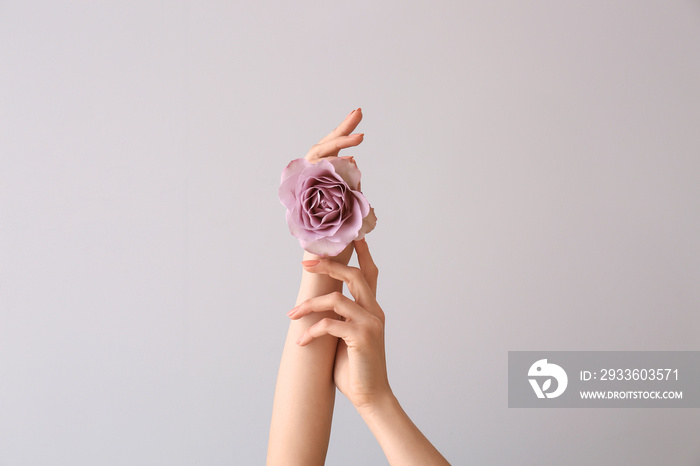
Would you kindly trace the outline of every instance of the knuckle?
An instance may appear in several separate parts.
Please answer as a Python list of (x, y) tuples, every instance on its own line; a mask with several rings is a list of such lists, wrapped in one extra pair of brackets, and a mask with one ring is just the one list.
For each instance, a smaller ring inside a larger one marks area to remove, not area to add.
[(309, 161), (315, 160), (315, 159), (319, 158), (321, 154), (321, 150), (320, 143), (312, 146), (308, 152), (305, 158)]
[(367, 257), (363, 261), (361, 265), (361, 267), (364, 271), (374, 273), (378, 273), (378, 268), (374, 261), (371, 258)]
[(385, 314), (381, 308), (378, 308), (376, 317), (377, 317), (382, 324), (382, 325), (385, 324), (386, 320), (386, 318)]
[(368, 266), (366, 270), (366, 274), (368, 277), (373, 279), (377, 279), (379, 274), (379, 271), (377, 267), (372, 265), (373, 266)]
[(377, 316), (372, 316), (371, 320), (370, 318), (370, 323), (369, 328), (371, 331), (371, 333), (375, 334), (381, 332), (384, 326), (381, 318)]
[(333, 292), (329, 294), (329, 296), (330, 300), (334, 303), (338, 303), (344, 299), (342, 292), (338, 291), (333, 291)]
[(359, 279), (363, 278), (363, 274), (361, 270), (359, 268), (355, 267), (350, 267), (349, 275), (351, 280), (354, 281), (361, 280)]
[(323, 318), (313, 326), (319, 331), (322, 332), (326, 332), (329, 328), (331, 319), (328, 318)]

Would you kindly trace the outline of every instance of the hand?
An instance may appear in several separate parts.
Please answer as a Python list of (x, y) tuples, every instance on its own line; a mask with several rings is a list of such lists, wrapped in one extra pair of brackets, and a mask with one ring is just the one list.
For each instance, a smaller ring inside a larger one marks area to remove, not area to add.
[[(362, 119), (362, 110), (359, 108), (350, 112), (342, 123), (310, 149), (305, 157), (307, 161), (314, 163), (324, 158), (337, 157), (341, 149), (359, 145), (363, 141), (364, 133), (350, 134), (358, 125)], [(332, 259), (338, 262), (345, 264), (349, 262), (353, 249), (351, 244), (340, 254)], [(320, 259), (321, 257), (305, 251), (304, 260)]]
[(316, 338), (325, 335), (332, 335), (340, 338), (336, 355), (334, 370), (334, 381), (341, 392), (359, 409), (369, 407), (392, 393), (387, 379), (384, 339), (384, 314), (376, 299), (376, 293), (378, 270), (372, 259), (366, 241), (355, 241), (360, 268), (351, 267), (326, 259), (320, 259), (316, 265), (304, 265), (307, 272), (325, 274), (346, 283), (354, 301), (337, 292), (306, 300), (289, 313), (290, 318), (297, 319), (314, 312), (334, 311), (341, 319), (325, 318), (308, 328), (296, 342), (301, 346), (306, 346)]
[(336, 157), (341, 149), (359, 145), (363, 140), (364, 134), (360, 133), (351, 135), (350, 134), (357, 126), (362, 118), (362, 112), (360, 107), (349, 114), (342, 123), (310, 149), (305, 157), (307, 161), (314, 163), (323, 158), (332, 157)]

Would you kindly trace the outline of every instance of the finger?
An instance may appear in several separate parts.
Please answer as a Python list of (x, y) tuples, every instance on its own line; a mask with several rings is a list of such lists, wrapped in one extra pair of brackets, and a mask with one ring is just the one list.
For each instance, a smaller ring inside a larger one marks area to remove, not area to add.
[(324, 318), (307, 329), (297, 341), (298, 345), (303, 346), (307, 345), (314, 339), (326, 335), (331, 335), (343, 339), (349, 338), (352, 332), (351, 324), (331, 318)]
[(345, 148), (359, 145), (363, 141), (364, 135), (362, 132), (348, 136), (340, 136), (322, 143), (313, 146), (305, 157), (308, 161), (313, 162), (326, 157), (336, 156), (340, 150)]
[(362, 240), (356, 241), (354, 243), (359, 265), (364, 277), (373, 293), (376, 298), (378, 275), (378, 269), (374, 262), (369, 250), (366, 240), (363, 238)]
[(289, 312), (288, 315), (291, 319), (295, 320), (305, 316), (313, 312), (323, 312), (331, 310), (347, 320), (354, 321), (361, 320), (366, 315), (367, 311), (358, 304), (345, 296), (340, 292), (333, 292), (328, 294), (306, 300)]
[(327, 259), (323, 259), (316, 261), (305, 261), (301, 263), (307, 271), (313, 273), (321, 273), (326, 274), (338, 280), (345, 282), (350, 293), (359, 305), (369, 310), (376, 305), (376, 300), (372, 291), (359, 268), (349, 266)]
[(359, 109), (354, 110), (347, 116), (343, 122), (326, 136), (317, 143), (321, 144), (335, 138), (339, 136), (345, 136), (351, 134), (360, 122), (362, 118), (362, 112), (361, 108), (357, 108)]

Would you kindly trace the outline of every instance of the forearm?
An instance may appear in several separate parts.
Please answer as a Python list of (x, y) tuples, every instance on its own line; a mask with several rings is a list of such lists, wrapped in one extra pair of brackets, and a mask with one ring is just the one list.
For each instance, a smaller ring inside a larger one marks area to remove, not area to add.
[(400, 405), (398, 401), (392, 393), (389, 393), (371, 406), (360, 408), (359, 412), (382, 448), (390, 465), (396, 466), (411, 465), (450, 465), (447, 461), (414, 424)]
[[(337, 338), (330, 336), (320, 338), (311, 345), (300, 347), (296, 343), (300, 336), (313, 324), (324, 317), (338, 318), (332, 311), (307, 316), (301, 319), (291, 322), (287, 335), (280, 364), (275, 394), (269, 440), (267, 465), (320, 465), (324, 463), (328, 445), (335, 393), (332, 373), (337, 345)], [(307, 299), (336, 291), (342, 291), (342, 283), (327, 276), (313, 274), (303, 271), (300, 289), (296, 303), (297, 305)], [(351, 248), (349, 253), (339, 256), (337, 260), (347, 262), (352, 252)], [(304, 261), (317, 257), (305, 252)]]

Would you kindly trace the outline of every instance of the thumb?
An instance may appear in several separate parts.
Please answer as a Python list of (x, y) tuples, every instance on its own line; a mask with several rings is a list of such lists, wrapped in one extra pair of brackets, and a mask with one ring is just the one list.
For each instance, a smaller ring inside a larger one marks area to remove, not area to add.
[(374, 262), (369, 250), (366, 240), (364, 238), (354, 242), (355, 249), (357, 253), (358, 262), (363, 275), (376, 298), (378, 275), (378, 269)]

